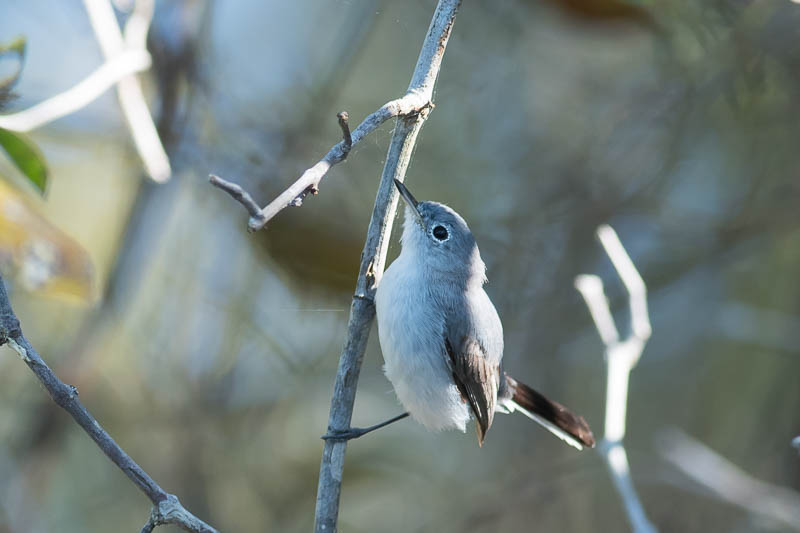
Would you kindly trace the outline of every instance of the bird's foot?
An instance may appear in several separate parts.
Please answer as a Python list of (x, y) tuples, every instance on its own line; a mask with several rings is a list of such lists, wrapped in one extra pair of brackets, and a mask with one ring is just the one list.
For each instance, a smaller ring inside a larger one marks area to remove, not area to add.
[(404, 413), (393, 418), (378, 424), (364, 428), (350, 428), (346, 430), (337, 431), (329, 429), (327, 433), (321, 437), (324, 440), (331, 440), (346, 441), (361, 437), (366, 434), (386, 426), (401, 419), (408, 417), (409, 413)]

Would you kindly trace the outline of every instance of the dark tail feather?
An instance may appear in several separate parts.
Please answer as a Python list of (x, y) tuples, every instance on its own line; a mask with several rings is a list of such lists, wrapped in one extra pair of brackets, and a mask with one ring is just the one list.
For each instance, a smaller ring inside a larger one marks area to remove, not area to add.
[(595, 440), (592, 432), (583, 417), (576, 415), (560, 404), (549, 400), (542, 395), (526, 385), (506, 375), (506, 380), (511, 398), (510, 406), (506, 400), (506, 407), (512, 410), (519, 410), (542, 425), (567, 443), (579, 449), (585, 447), (595, 447)]

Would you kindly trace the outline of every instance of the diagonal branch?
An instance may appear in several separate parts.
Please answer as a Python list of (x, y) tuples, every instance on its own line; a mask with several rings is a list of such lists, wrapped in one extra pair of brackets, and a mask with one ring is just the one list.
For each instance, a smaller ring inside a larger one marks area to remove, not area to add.
[[(396, 102), (403, 101), (403, 106), (415, 101), (418, 111), (414, 113), (405, 113), (397, 121), (386, 159), (361, 259), (361, 266), (351, 307), (346, 341), (339, 362), (332, 399), (327, 434), (347, 431), (350, 426), (358, 379), (371, 326), (375, 316), (374, 294), (384, 269), (390, 236), (398, 199), (393, 180), (403, 181), (420, 130), (428, 115), (434, 87), (444, 53), (461, 0), (440, 0), (436, 8), (419, 56), (406, 97)], [(326, 439), (321, 462), (315, 516), (315, 533), (334, 533), (337, 527), (344, 463), (347, 441)], [(369, 127), (363, 123), (352, 133), (352, 144), (356, 143), (366, 134)]]
[[(417, 115), (432, 106), (430, 94), (424, 94), (410, 89), (405, 96), (388, 102), (366, 117), (351, 134), (348, 123), (348, 116), (346, 112), (342, 112), (337, 115), (343, 134), (343, 140), (333, 146), (323, 158), (307, 170), (288, 188), (255, 215), (247, 204), (242, 203), (251, 215), (248, 224), (248, 231), (253, 232), (263, 229), (268, 221), (284, 209), (291, 206), (299, 207), (308, 194), (317, 194), (320, 183), (331, 167), (345, 160), (351, 148), (389, 119), (396, 117)], [(234, 186), (245, 192), (238, 185), (218, 177), (210, 183), (230, 193)], [(231, 195), (238, 201), (243, 202), (235, 195)]]
[(660, 432), (657, 441), (659, 454), (695, 482), (722, 500), (738, 506), (750, 512), (778, 520), (794, 531), (800, 531), (800, 494), (791, 488), (770, 484), (753, 477), (725, 458), (679, 429), (673, 428)]
[(216, 533), (216, 530), (193, 515), (180, 504), (177, 497), (164, 491), (110, 436), (80, 402), (77, 389), (62, 382), (51, 370), (24, 336), (17, 318), (12, 309), (1, 277), (0, 280), (0, 345), (7, 344), (16, 351), (48, 391), (54, 402), (70, 414), (73, 418), (106, 455), (151, 501), (154, 506), (149, 523), (154, 525), (149, 529), (145, 525), (145, 531), (150, 531), (157, 525), (170, 523), (178, 525), (187, 531), (198, 533)]
[(646, 286), (614, 230), (609, 225), (602, 225), (597, 230), (598, 237), (628, 292), (631, 312), (631, 333), (627, 339), (621, 340), (604, 293), (602, 280), (596, 275), (578, 275), (575, 280), (575, 287), (583, 297), (606, 349), (607, 376), (606, 397), (605, 435), (598, 449), (605, 459), (616, 488), (622, 500), (633, 530), (637, 533), (653, 533), (657, 529), (648, 519), (632, 483), (626, 451), (622, 443), (626, 429), (626, 414), (628, 390), (630, 372), (637, 363), (651, 333), (651, 328), (647, 309)]
[(0, 116), (0, 127), (13, 131), (27, 132), (72, 113), (84, 107), (97, 98), (121, 79), (139, 71), (147, 70), (151, 65), (150, 55), (144, 50), (131, 50), (120, 54), (110, 59), (91, 74), (73, 87), (25, 110), (10, 114)]

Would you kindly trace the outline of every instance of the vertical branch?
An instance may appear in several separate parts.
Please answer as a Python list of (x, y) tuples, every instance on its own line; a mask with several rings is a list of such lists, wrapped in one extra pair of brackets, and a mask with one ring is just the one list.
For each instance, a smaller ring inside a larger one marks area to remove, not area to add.
[(628, 338), (621, 340), (604, 293), (602, 280), (596, 275), (581, 275), (575, 278), (575, 287), (583, 297), (606, 349), (607, 376), (605, 426), (605, 434), (598, 450), (604, 457), (616, 488), (622, 500), (633, 531), (637, 533), (653, 533), (657, 531), (655, 527), (648, 519), (632, 483), (626, 451), (622, 443), (626, 430), (626, 414), (628, 390), (630, 373), (637, 363), (652, 332), (647, 308), (646, 285), (620, 241), (615, 231), (608, 225), (602, 225), (597, 230), (598, 237), (628, 292), (631, 315), (631, 332)]
[[(362, 254), (360, 270), (352, 303), (346, 342), (339, 363), (330, 410), (328, 433), (349, 430), (360, 369), (370, 329), (375, 315), (374, 296), (376, 288), (384, 269), (390, 234), (398, 199), (392, 180), (403, 181), (418, 134), (431, 108), (427, 107), (420, 111), (398, 118), (388, 152)], [(434, 86), (459, 5), (461, 0), (440, 0), (433, 15), (408, 91), (428, 101), (432, 99)], [(336, 532), (346, 447), (346, 440), (325, 440), (321, 464), (315, 515), (315, 532)]]

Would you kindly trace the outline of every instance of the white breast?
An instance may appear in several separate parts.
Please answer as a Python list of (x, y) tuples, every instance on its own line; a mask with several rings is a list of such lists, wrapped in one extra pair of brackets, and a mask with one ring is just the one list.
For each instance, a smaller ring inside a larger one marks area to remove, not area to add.
[(407, 254), (401, 254), (384, 274), (376, 293), (376, 310), (380, 343), (385, 363), (384, 370), (402, 404), (414, 419), (433, 430), (457, 428), (463, 431), (470, 416), (469, 407), (463, 400), (453, 380), (444, 346), (444, 316), (426, 289), (424, 277), (411, 268), (411, 257)]

